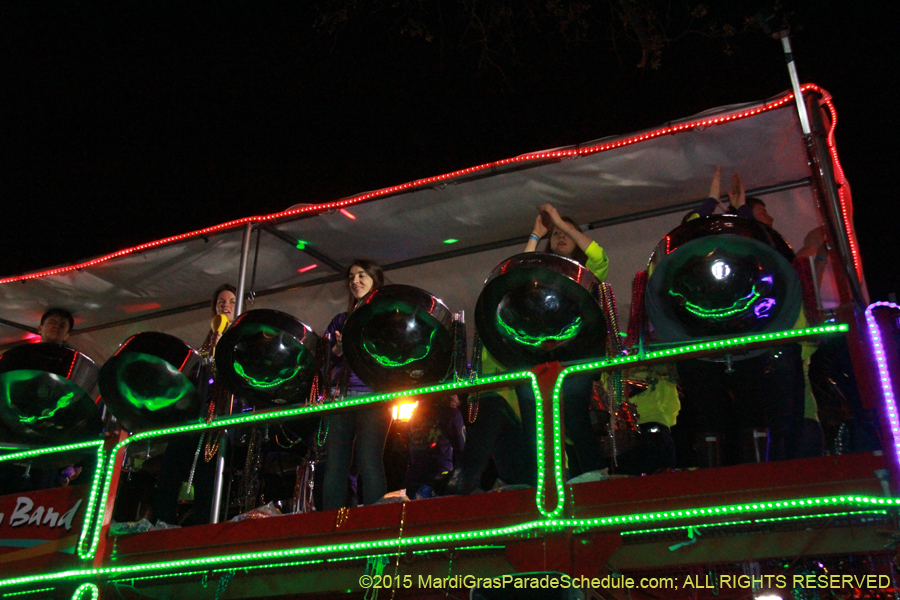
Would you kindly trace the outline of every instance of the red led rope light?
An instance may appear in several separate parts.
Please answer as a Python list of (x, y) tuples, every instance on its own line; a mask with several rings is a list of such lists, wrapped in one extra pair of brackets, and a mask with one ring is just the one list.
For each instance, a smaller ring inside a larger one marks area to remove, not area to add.
[(185, 358), (181, 365), (178, 369), (178, 371), (182, 371), (184, 368), (189, 359), (192, 355), (194, 351), (189, 349)]
[[(537, 152), (491, 162), (441, 175), (421, 179), (325, 204), (311, 205), (262, 216), (248, 217), (143, 244), (77, 264), (24, 275), (0, 279), (0, 284), (23, 281), (61, 274), (97, 265), (112, 259), (175, 242), (218, 232), (227, 229), (236, 228), (249, 223), (271, 221), (304, 214), (335, 210), (376, 198), (390, 195), (423, 186), (427, 186), (477, 172), (520, 162), (585, 156), (614, 149), (695, 128), (722, 124), (746, 118), (779, 108), (794, 100), (793, 92), (783, 97), (754, 108), (718, 117), (691, 121), (676, 125), (668, 126), (621, 140), (573, 149)], [(816, 84), (806, 84), (800, 87), (802, 91), (811, 90), (823, 92)], [(835, 157), (833, 145), (829, 145)]]
[(836, 127), (837, 115), (829, 94), (817, 88), (823, 95), (823, 100), (830, 113), (831, 124), (826, 140), (838, 185), (838, 192), (844, 224), (845, 231), (849, 240), (852, 257), (859, 281), (862, 282), (862, 267), (856, 240), (852, 225), (849, 208), (852, 196), (849, 190), (849, 186), (838, 157), (834, 137), (834, 132)]
[(80, 353), (76, 351), (73, 354), (72, 362), (71, 363), (69, 369), (65, 378), (68, 379), (71, 377), (73, 371), (78, 357)]

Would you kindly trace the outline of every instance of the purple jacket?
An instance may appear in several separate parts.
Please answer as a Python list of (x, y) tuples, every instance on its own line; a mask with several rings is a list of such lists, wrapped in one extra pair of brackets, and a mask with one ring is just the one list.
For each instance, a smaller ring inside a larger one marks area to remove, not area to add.
[[(347, 367), (343, 356), (338, 356), (334, 354), (333, 349), (335, 341), (334, 332), (342, 332), (348, 315), (345, 311), (335, 316), (325, 331), (324, 335), (329, 337), (331, 345), (331, 384), (333, 388), (339, 385), (343, 369)], [(351, 369), (349, 376), (347, 390), (365, 393), (370, 393), (374, 391), (364, 384), (355, 373)]]

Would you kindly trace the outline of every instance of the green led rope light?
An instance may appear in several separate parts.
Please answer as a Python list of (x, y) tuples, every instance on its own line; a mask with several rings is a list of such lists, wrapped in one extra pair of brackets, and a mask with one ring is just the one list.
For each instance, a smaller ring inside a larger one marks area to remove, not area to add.
[(854, 511), (834, 513), (827, 513), (812, 515), (806, 515), (783, 517), (774, 518), (756, 519), (755, 523), (765, 523), (804, 520), (822, 518), (844, 517), (849, 516), (879, 515), (886, 516), (888, 513), (884, 510), (871, 510), (869, 511)]
[(97, 507), (101, 506), (99, 494), (106, 470), (106, 464), (104, 447), (102, 444), (97, 447), (97, 454), (95, 466), (95, 473), (93, 477), (84, 516), (82, 528), (76, 549), (77, 553), (79, 559), (84, 559), (88, 557), (82, 555), (82, 548), (89, 537), (94, 518), (99, 520), (99, 515), (97, 515)]
[[(454, 382), (429, 386), (410, 391), (355, 397), (325, 404), (300, 407), (273, 412), (246, 415), (215, 420), (210, 423), (202, 422), (193, 424), (143, 432), (131, 436), (119, 442), (112, 450), (108, 459), (101, 494), (101, 498), (108, 498), (117, 455), (122, 447), (139, 440), (158, 436), (209, 430), (255, 423), (276, 417), (280, 419), (319, 413), (327, 413), (350, 407), (377, 403), (407, 396), (449, 391), (480, 385), (502, 382), (514, 382), (530, 379), (540, 406), (540, 398), (535, 375), (529, 371), (519, 373), (508, 373), (482, 378), (472, 382)], [(80, 559), (89, 560), (94, 558), (99, 542), (102, 525), (102, 520), (98, 515), (93, 524), (89, 547), (85, 548), (79, 543), (78, 554)], [(537, 415), (541, 418), (541, 411), (538, 407)], [(539, 482), (538, 495), (542, 489)]]
[(14, 592), (3, 594), (2, 598), (21, 596), (29, 594), (33, 594), (42, 592), (53, 591), (57, 588), (44, 588), (32, 590), (28, 590), (19, 592)]
[[(552, 397), (553, 441), (553, 457), (554, 463), (553, 467), (557, 492), (557, 504), (551, 511), (545, 510), (542, 500), (542, 493), (538, 491), (538, 507), (543, 516), (549, 519), (555, 518), (561, 515), (565, 506), (565, 474), (563, 464), (563, 455), (564, 449), (561, 428), (561, 390), (566, 372), (564, 369), (557, 378), (554, 387)], [(539, 479), (538, 484), (542, 485), (543, 469), (538, 468)], [(544, 455), (541, 445), (538, 457), (539, 462), (544, 459)], [(538, 431), (541, 432), (541, 421), (538, 421)], [(540, 394), (536, 394), (536, 398), (541, 398)], [(538, 414), (542, 416), (539, 409)], [(539, 434), (539, 443), (541, 437)]]
[(624, 356), (571, 366), (563, 370), (560, 377), (573, 373), (598, 370), (607, 367), (622, 365), (629, 365), (649, 360), (676, 356), (688, 353), (729, 348), (753, 343), (791, 339), (820, 334), (847, 332), (850, 326), (844, 324), (835, 324), (823, 326), (764, 334), (758, 334), (726, 339), (707, 342), (702, 342), (681, 347), (647, 352), (642, 355), (636, 355)]
[[(597, 370), (614, 366), (639, 364), (645, 361), (667, 357), (674, 357), (688, 353), (707, 350), (722, 349), (752, 343), (798, 338), (812, 335), (845, 332), (849, 330), (849, 326), (845, 324), (835, 324), (822, 326), (764, 334), (757, 334), (707, 342), (702, 342), (676, 348), (648, 352), (642, 355), (630, 355), (570, 366), (562, 370), (554, 386), (553, 399), (554, 430), (556, 434), (554, 441), (554, 458), (557, 476), (557, 490), (564, 490), (564, 476), (562, 466), (562, 442), (559, 435), (560, 431), (558, 414), (561, 397), (562, 381), (570, 374)], [(558, 517), (565, 508), (562, 503), (549, 513), (541, 513), (550, 518)], [(560, 493), (560, 499), (565, 497)]]
[(176, 577), (185, 577), (212, 573), (210, 570), (201, 570), (199, 571), (193, 571), (174, 573), (170, 573), (138, 577), (126, 577), (119, 579), (111, 579), (109, 583), (121, 583), (128, 582), (147, 581), (165, 579)]
[[(312, 560), (295, 561), (280, 563), (248, 566), (242, 568), (243, 572), (262, 569), (285, 568), (309, 565), (363, 560), (372, 557), (394, 556), (395, 553), (385, 554), (377, 554), (363, 555), (335, 558)], [(232, 569), (218, 569), (170, 573), (138, 577), (127, 577), (111, 580), (113, 582), (131, 582), (156, 580), (205, 574), (226, 572)], [(470, 546), (455, 548), (446, 548), (412, 551), (412, 555), (423, 555), (441, 553), (451, 550), (460, 551), (467, 551), (491, 549), (504, 549), (506, 546), (488, 545)], [(53, 588), (46, 588), (42, 590), (35, 590), (24, 592), (16, 592), (5, 596), (24, 594), (55, 589)]]
[(0, 461), (14, 461), (27, 459), (46, 454), (89, 448), (95, 446), (103, 447), (103, 440), (90, 441), (70, 444), (62, 446), (57, 446), (17, 452), (0, 456)]
[(81, 555), (81, 547), (89, 534), (93, 518), (93, 512), (98, 502), (98, 494), (100, 483), (103, 479), (106, 463), (104, 455), (104, 441), (96, 440), (19, 452), (0, 456), (0, 461), (14, 461), (28, 459), (48, 454), (59, 453), (96, 447), (97, 451), (96, 469), (91, 486), (85, 511), (83, 524), (78, 546), (78, 556), (82, 559), (91, 557)]
[[(557, 504), (553, 511), (548, 511), (544, 506), (545, 481), (544, 470), (544, 461), (545, 453), (544, 444), (545, 440), (543, 434), (544, 424), (543, 398), (540, 392), (536, 377), (532, 376), (531, 383), (535, 399), (536, 449), (537, 482), (536, 495), (536, 505), (540, 513), (547, 518), (561, 510), (564, 505), (564, 499), (563, 490), (557, 484)], [(555, 403), (552, 411), (555, 435), (552, 436), (554, 444), (554, 454), (557, 450), (556, 446), (560, 437), (559, 434), (558, 408)], [(561, 479), (561, 474), (555, 471), (554, 475), (558, 483)]]
[[(579, 528), (604, 527), (699, 517), (715, 517), (778, 510), (795, 510), (805, 508), (820, 508), (843, 505), (891, 507), (900, 506), (900, 498), (891, 498), (850, 495), (740, 504), (703, 508), (644, 513), (599, 518), (534, 521), (500, 528), (413, 537), (399, 540), (400, 547), (409, 547), (523, 534), (537, 530), (554, 530), (566, 528)], [(0, 587), (63, 579), (68, 579), (91, 576), (110, 576), (159, 570), (193, 568), (224, 563), (235, 563), (323, 554), (330, 554), (381, 549), (394, 550), (399, 546), (395, 536), (386, 539), (355, 543), (349, 543), (222, 556), (198, 558), (147, 564), (66, 571), (47, 575), (37, 575), (0, 580)], [(814, 518), (819, 515), (813, 514), (809, 518)]]
[[(219, 569), (203, 570), (161, 574), (138, 577), (126, 577), (109, 580), (113, 583), (122, 582), (120, 583), (128, 582), (132, 584), (138, 581), (147, 581), (211, 574), (227, 572), (233, 570), (226, 568)], [(248, 572), (252, 570), (292, 567), (299, 566), (304, 566), (312, 564), (323, 564), (327, 561), (324, 559), (315, 560), (293, 561), (284, 563), (257, 565), (242, 567), (242, 571)]]
[(72, 600), (98, 600), (100, 593), (99, 587), (92, 583), (85, 583), (76, 588), (76, 589), (72, 596)]
[[(562, 379), (569, 374), (612, 366), (642, 362), (646, 360), (672, 356), (696, 351), (723, 348), (764, 341), (790, 339), (810, 335), (843, 332), (850, 330), (844, 323), (824, 326), (766, 334), (759, 334), (696, 344), (674, 349), (659, 350), (642, 356), (634, 355), (567, 367), (560, 375), (554, 388), (553, 417), (554, 430), (558, 433), (554, 437), (554, 466), (558, 496), (557, 506), (551, 511), (545, 509), (541, 500), (545, 486), (543, 469), (538, 469), (536, 500), (541, 514), (548, 518), (558, 517), (564, 509), (564, 475), (562, 463), (562, 443), (559, 435), (560, 423), (559, 397)], [(168, 435), (247, 424), (275, 417), (283, 418), (330, 411), (357, 405), (375, 403), (409, 395), (446, 391), (469, 387), (470, 382), (435, 385), (411, 391), (360, 397), (322, 405), (302, 407), (271, 413), (254, 414), (216, 420), (209, 424), (203, 423), (139, 433), (120, 443), (112, 452), (104, 489), (104, 497), (108, 497), (114, 458), (121, 445), (163, 433)], [(529, 372), (511, 374), (504, 374), (477, 380), (475, 385), (531, 378), (535, 392), (537, 409), (536, 420), (540, 432), (543, 421), (540, 396), (535, 377)], [(95, 525), (90, 548), (83, 552), (79, 545), (79, 557), (83, 559), (92, 558), (99, 543), (99, 535), (102, 522), (98, 517)], [(542, 436), (538, 436), (538, 457), (543, 457)]]
[(731, 521), (690, 525), (686, 525), (670, 527), (637, 530), (621, 532), (620, 534), (622, 537), (634, 535), (639, 535), (659, 533), (674, 531), (685, 531), (691, 528), (700, 529), (715, 527), (723, 527), (752, 524), (754, 520), (742, 520), (738, 521)]
[(622, 532), (622, 536), (649, 534), (666, 532), (671, 531), (682, 531), (692, 528), (699, 529), (765, 523), (770, 523), (838, 517), (851, 516), (876, 515), (888, 515), (887, 511), (883, 510), (870, 510), (868, 511), (854, 511), (781, 517), (747, 520), (689, 525), (670, 527), (638, 530)]

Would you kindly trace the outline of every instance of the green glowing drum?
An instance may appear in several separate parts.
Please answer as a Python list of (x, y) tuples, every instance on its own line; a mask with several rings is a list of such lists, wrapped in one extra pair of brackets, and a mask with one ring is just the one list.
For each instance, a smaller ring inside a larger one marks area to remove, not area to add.
[(196, 385), (201, 370), (202, 360), (198, 352), (174, 336), (157, 332), (142, 332), (127, 339), (101, 369), (99, 382), (103, 400), (120, 423), (130, 431), (162, 428), (197, 421), (202, 410), (200, 397)]
[(509, 369), (525, 368), (546, 362), (580, 360), (604, 355), (607, 332), (606, 319), (595, 295), (599, 282), (593, 274), (576, 261), (554, 254), (531, 252), (513, 256), (496, 267), (486, 281), (475, 308), (475, 325), (485, 347), (497, 361)]
[(38, 343), (14, 347), (0, 357), (0, 418), (3, 424), (3, 435), (13, 437), (2, 441), (39, 445), (55, 445), (98, 438), (102, 431), (101, 415), (97, 403), (99, 396), (97, 385), (99, 369), (92, 360), (79, 351), (58, 344)]
[(315, 371), (315, 356), (318, 337), (310, 327), (288, 314), (276, 310), (260, 309), (246, 312), (237, 318), (218, 343), (216, 351), (216, 365), (218, 374), (225, 386), (245, 402), (259, 408), (269, 408), (291, 404), (298, 404), (307, 401)]
[(662, 239), (650, 259), (651, 274), (644, 294), (648, 317), (660, 340), (668, 342), (682, 342), (704, 337), (727, 336), (781, 331), (792, 329), (800, 313), (802, 299), (799, 279), (791, 264), (794, 257), (790, 247), (777, 232), (753, 219), (729, 215), (719, 215), (690, 221), (675, 229)]
[(346, 359), (351, 368), (365, 384), (379, 391), (396, 391), (412, 389), (442, 381), (447, 377), (452, 361), (453, 352), (452, 325), (452, 312), (440, 299), (419, 288), (403, 285), (390, 285), (379, 288), (364, 298), (346, 321), (342, 335), (342, 343)]

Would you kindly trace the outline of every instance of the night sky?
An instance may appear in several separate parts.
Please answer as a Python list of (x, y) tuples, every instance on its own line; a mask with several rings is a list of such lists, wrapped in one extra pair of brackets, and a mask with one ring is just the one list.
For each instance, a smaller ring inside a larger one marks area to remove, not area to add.
[[(638, 68), (642, 50), (610, 12), (622, 3), (589, 2), (577, 25), (561, 27), (558, 15), (568, 10), (569, 2), (521, 2), (522, 9), (555, 7), (556, 13), (508, 14), (491, 30), (487, 52), (465, 6), (520, 6), (515, 2), (448, 1), (411, 20), (414, 2), (286, 2), (0, 1), (0, 202), (3, 208), (0, 275), (13, 275), (79, 260), (241, 217), (278, 211), (298, 203), (317, 203), (519, 154), (643, 129), (721, 105), (764, 99), (790, 88), (780, 44), (744, 21), (767, 3), (729, 2), (687, 28), (673, 21), (671, 40), (661, 51), (659, 68)], [(853, 188), (857, 229), (870, 290), (877, 300), (900, 288), (894, 215), (898, 125), (892, 83), (896, 78), (897, 3), (785, 1), (801, 81), (819, 84), (832, 93), (838, 113), (837, 142), (843, 166)], [(705, 35), (728, 23), (736, 25), (734, 36)]]

